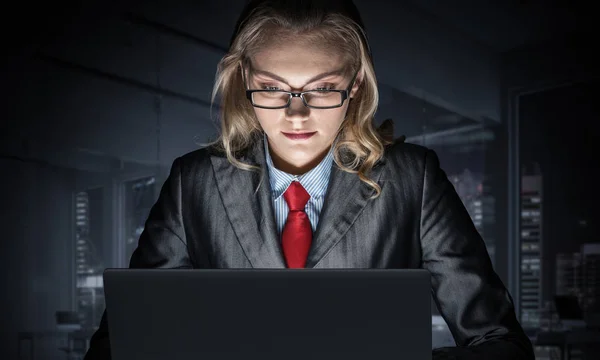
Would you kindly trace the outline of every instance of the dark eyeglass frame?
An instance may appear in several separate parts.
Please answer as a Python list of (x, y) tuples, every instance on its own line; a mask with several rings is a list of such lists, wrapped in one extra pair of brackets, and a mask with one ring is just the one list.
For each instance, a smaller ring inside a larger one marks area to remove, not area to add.
[[(300, 97), (304, 105), (309, 108), (318, 109), (327, 109), (338, 108), (343, 106), (345, 100), (349, 98), (349, 94), (355, 82), (358, 72), (358, 70), (354, 75), (347, 89), (341, 90), (311, 90), (300, 92), (293, 92), (282, 90), (249, 89), (245, 89), (247, 99), (251, 102), (252, 106), (259, 108), (268, 109), (281, 109), (286, 108), (290, 106), (292, 98), (296, 97)], [(276, 107), (268, 107), (256, 105), (252, 99), (252, 94), (259, 92), (270, 92), (287, 93), (289, 96), (287, 104), (282, 106)], [(304, 94), (309, 93), (322, 93), (325, 92), (334, 92), (341, 93), (341, 101), (339, 105), (324, 107), (317, 106), (313, 106), (309, 105), (304, 97)], [(245, 76), (243, 76), (244, 84), (247, 88)]]

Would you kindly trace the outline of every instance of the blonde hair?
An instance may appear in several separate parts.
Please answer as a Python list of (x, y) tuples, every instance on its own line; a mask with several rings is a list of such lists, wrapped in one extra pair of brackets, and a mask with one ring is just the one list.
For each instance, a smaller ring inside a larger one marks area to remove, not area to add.
[[(365, 35), (361, 27), (348, 17), (335, 13), (321, 13), (315, 12), (302, 14), (292, 11), (279, 11), (266, 5), (255, 9), (240, 27), (239, 32), (233, 41), (228, 53), (219, 62), (211, 100), (214, 104), (216, 98), (220, 97), (221, 108), (220, 115), (221, 126), (220, 135), (211, 145), (224, 152), (229, 162), (240, 169), (249, 170), (258, 169), (239, 160), (240, 155), (262, 137), (262, 131), (251, 104), (247, 99), (242, 75), (244, 70), (250, 63), (253, 56), (264, 44), (283, 39), (293, 39), (300, 34), (305, 39), (319, 43), (324, 42), (340, 51), (345, 61), (349, 63), (349, 72), (359, 72), (357, 78), (362, 78), (358, 91), (350, 103), (344, 120), (337, 135), (334, 151), (334, 161), (341, 170), (358, 174), (359, 179), (375, 190), (374, 198), (380, 196), (381, 187), (369, 177), (369, 173), (383, 155), (385, 146), (388, 142), (382, 138), (374, 128), (374, 115), (378, 106), (379, 97), (375, 73), (369, 53)], [(275, 32), (278, 39), (272, 39)]]

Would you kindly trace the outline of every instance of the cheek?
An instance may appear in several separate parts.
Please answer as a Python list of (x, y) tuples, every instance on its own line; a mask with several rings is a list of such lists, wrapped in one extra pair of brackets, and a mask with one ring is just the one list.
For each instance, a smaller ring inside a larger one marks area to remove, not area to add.
[(345, 115), (346, 112), (344, 108), (340, 109), (337, 109), (328, 116), (328, 121), (324, 121), (322, 122), (323, 126), (328, 132), (332, 133), (337, 131), (341, 125), (344, 119)]
[(255, 114), (261, 127), (266, 131), (273, 127), (277, 124), (279, 116), (278, 112), (273, 110), (269, 110), (257, 108), (255, 108)]

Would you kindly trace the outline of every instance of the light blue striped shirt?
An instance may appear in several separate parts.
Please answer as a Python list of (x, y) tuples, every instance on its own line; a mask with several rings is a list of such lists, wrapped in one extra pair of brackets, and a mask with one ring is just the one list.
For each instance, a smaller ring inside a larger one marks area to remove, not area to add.
[(333, 145), (323, 160), (314, 168), (303, 175), (297, 176), (281, 171), (274, 166), (270, 153), (266, 136), (264, 140), (267, 167), (268, 167), (270, 187), (278, 234), (281, 236), (282, 231), (286, 221), (289, 210), (287, 203), (283, 195), (293, 180), (297, 180), (307, 191), (310, 197), (305, 209), (311, 224), (313, 235), (316, 230), (321, 210), (323, 206), (333, 162)]

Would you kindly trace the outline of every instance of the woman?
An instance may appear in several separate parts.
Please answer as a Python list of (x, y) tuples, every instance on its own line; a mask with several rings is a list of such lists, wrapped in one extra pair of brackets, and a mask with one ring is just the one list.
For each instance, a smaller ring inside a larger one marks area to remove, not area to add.
[[(516, 319), (511, 298), (493, 269), (482, 240), (433, 151), (417, 145), (385, 142), (372, 126), (378, 102), (377, 85), (368, 43), (357, 11), (351, 1), (250, 1), (240, 18), (229, 51), (219, 64), (213, 95), (221, 104), (221, 135), (215, 143), (176, 159), (158, 200), (152, 209), (130, 264), (134, 268), (426, 268), (431, 273), (434, 298), (459, 347), (434, 350), (434, 357), (505, 359), (533, 359), (532, 346)], [(109, 358), (106, 319), (104, 315), (100, 328), (94, 336), (86, 359)]]

